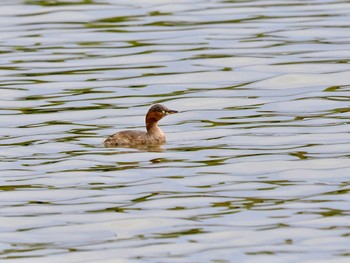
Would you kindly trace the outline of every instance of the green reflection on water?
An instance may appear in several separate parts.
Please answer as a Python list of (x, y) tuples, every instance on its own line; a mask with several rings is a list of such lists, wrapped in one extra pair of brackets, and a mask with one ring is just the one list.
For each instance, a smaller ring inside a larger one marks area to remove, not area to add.
[(116, 23), (129, 21), (134, 20), (129, 16), (120, 16), (116, 17), (113, 17), (101, 19), (96, 21), (96, 22), (105, 23)]
[(188, 235), (201, 234), (206, 232), (202, 230), (204, 229), (196, 228), (191, 229), (177, 232), (164, 233), (158, 234), (156, 238), (175, 238), (180, 237), (186, 235)]
[[(0, 187), (0, 191), (11, 191), (21, 189), (28, 189), (33, 188), (33, 186), (31, 185), (3, 185), (1, 186)], [(36, 186), (35, 186), (36, 189), (38, 187)]]
[(27, 0), (23, 3), (30, 5), (34, 5), (49, 6), (55, 6), (72, 5), (76, 5), (93, 4), (97, 4), (97, 3), (91, 0), (72, 1), (68, 1), (50, 0)]
[(156, 11), (152, 11), (148, 13), (150, 16), (159, 16), (172, 15), (172, 13), (170, 12), (164, 12)]

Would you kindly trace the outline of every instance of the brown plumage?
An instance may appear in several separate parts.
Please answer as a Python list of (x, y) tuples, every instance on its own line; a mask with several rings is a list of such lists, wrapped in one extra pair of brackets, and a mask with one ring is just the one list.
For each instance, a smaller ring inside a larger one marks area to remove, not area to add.
[(160, 104), (156, 104), (151, 107), (146, 115), (145, 119), (147, 132), (134, 130), (127, 130), (118, 132), (108, 137), (104, 142), (104, 147), (115, 147), (122, 146), (126, 147), (145, 146), (154, 146), (163, 144), (166, 142), (166, 138), (162, 130), (158, 126), (158, 121), (167, 115), (177, 113), (178, 111), (168, 109), (168, 108)]

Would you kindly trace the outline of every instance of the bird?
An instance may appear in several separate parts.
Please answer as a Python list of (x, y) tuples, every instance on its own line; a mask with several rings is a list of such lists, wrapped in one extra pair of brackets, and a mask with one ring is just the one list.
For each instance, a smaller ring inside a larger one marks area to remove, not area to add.
[(159, 128), (158, 123), (162, 118), (168, 115), (178, 113), (176, 110), (172, 110), (161, 104), (154, 104), (148, 111), (145, 117), (146, 131), (132, 130), (126, 130), (118, 132), (112, 135), (108, 136), (104, 142), (104, 146), (107, 148), (114, 147), (127, 147), (150, 146), (158, 146), (164, 144), (166, 141), (166, 137), (162, 130)]

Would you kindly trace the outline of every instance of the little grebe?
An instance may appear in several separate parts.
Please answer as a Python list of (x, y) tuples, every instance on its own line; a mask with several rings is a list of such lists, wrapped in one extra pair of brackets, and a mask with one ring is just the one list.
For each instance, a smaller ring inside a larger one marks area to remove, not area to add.
[(162, 130), (158, 126), (158, 121), (167, 115), (177, 113), (178, 111), (168, 109), (168, 108), (160, 104), (156, 104), (151, 107), (146, 115), (145, 119), (147, 132), (130, 130), (122, 131), (116, 133), (108, 137), (104, 142), (104, 147), (110, 147), (125, 146), (129, 147), (142, 145), (145, 146), (151, 146), (164, 144), (166, 142), (166, 138)]

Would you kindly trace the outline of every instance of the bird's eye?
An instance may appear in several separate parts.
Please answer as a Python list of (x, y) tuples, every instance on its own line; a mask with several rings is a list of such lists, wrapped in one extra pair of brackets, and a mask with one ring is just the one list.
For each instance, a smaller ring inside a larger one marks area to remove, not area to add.
[(162, 113), (165, 114), (166, 114), (166, 111), (162, 110)]

